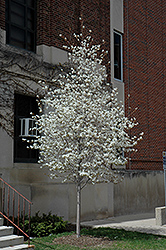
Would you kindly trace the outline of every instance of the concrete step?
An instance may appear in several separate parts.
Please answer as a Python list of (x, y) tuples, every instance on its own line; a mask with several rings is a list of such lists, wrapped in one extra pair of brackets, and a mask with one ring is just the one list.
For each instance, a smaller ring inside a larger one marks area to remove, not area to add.
[(0, 237), (0, 247), (7, 247), (12, 246), (19, 245), (24, 243), (24, 238), (23, 236), (11, 235), (7, 235), (9, 236), (4, 236)]
[(3, 236), (5, 236), (13, 234), (13, 227), (1, 226), (0, 227), (0, 237)]
[(13, 227), (9, 226), (10, 227), (4, 226), (3, 225), (3, 218), (0, 218), (0, 250), (34, 250), (34, 246), (33, 245), (29, 246), (27, 244), (23, 244), (24, 242), (24, 237), (22, 236), (13, 235)]
[(25, 244), (21, 244), (19, 245), (18, 245), (10, 247), (0, 248), (2, 250), (34, 250), (34, 246), (29, 246)]

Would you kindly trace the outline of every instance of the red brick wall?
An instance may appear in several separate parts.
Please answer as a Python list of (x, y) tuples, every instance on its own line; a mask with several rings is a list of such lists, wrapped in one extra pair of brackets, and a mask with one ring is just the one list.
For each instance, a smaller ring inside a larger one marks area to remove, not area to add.
[(5, 0), (0, 0), (0, 28), (5, 29)]
[(54, 46), (62, 48), (63, 41), (62, 40), (59, 36), (59, 34), (63, 34), (68, 37), (76, 30), (76, 22), (74, 18), (75, 12), (76, 10), (75, 5), (77, 1), (67, 0), (69, 1), (61, 0), (56, 1), (50, 0), (41, 0), (39, 1), (38, 2), (38, 15), (37, 24), (38, 22), (37, 29), (37, 45), (44, 44), (50, 46)]
[(58, 1), (50, 0), (39, 0), (38, 3), (38, 14), (37, 37), (37, 44), (45, 44), (50, 46), (54, 46), (62, 48), (63, 43), (64, 44), (63, 40), (59, 36), (59, 34), (63, 34), (69, 39), (71, 39), (73, 33), (79, 31), (79, 22), (78, 20), (80, 15), (81, 15), (87, 30), (91, 29), (93, 31), (93, 35), (95, 39), (95, 43), (100, 43), (102, 39), (106, 39), (107, 46), (109, 46), (109, 41), (110, 21), (109, 17), (110, 13), (110, 5), (109, 0), (94, 0), (88, 1), (78, 0), (72, 1), (74, 0), (56, 0)]
[[(84, 22), (85, 26), (87, 30), (91, 29), (92, 30), (92, 34), (94, 38), (94, 43), (96, 44), (100, 44), (103, 38), (105, 40), (105, 44), (104, 49), (109, 51), (108, 56), (105, 57), (104, 64), (107, 64), (110, 59), (110, 0), (90, 0), (92, 1), (86, 0), (87, 1), (81, 0), (81, 12)], [(109, 82), (110, 80), (110, 67), (107, 67), (108, 79)]]
[[(165, 88), (166, 84), (165, 78), (166, 54), (166, 35), (165, 31), (166, 25), (166, 2), (158, 0), (151, 0), (147, 1), (141, 0), (124, 0), (124, 71), (125, 97), (126, 101), (125, 106), (127, 115), (135, 116), (139, 124), (135, 130), (138, 133), (142, 131), (145, 133), (144, 138), (138, 145), (138, 152), (131, 155), (131, 160), (128, 167), (132, 169), (153, 169), (157, 170), (162, 169), (162, 151), (166, 149), (166, 98)], [(132, 114), (130, 113), (138, 106), (138, 110)], [(127, 98), (129, 94), (131, 98)], [(130, 112), (129, 106), (132, 108)]]
[[(79, 17), (81, 16), (84, 24), (86, 28), (84, 34), (87, 34), (87, 32), (90, 28), (92, 31), (92, 35), (94, 38), (94, 43), (99, 44), (104, 38), (105, 44), (104, 48), (109, 50), (110, 38), (110, 0), (84, 0), (56, 0), (58, 1), (50, 0), (39, 0), (38, 2), (37, 29), (37, 45), (44, 44), (50, 46), (54, 46), (60, 48), (64, 45), (64, 40), (58, 34), (63, 34), (67, 39), (72, 41), (73, 33), (78, 33), (80, 29), (80, 24)], [(105, 62), (108, 62), (110, 53), (107, 54), (109, 55), (105, 58)], [(111, 71), (108, 67), (108, 73)]]

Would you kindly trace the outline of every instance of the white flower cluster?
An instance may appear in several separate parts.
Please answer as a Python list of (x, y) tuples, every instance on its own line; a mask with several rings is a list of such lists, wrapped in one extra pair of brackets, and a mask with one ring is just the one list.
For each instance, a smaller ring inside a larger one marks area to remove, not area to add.
[(75, 182), (75, 183), (87, 181), (94, 183), (102, 181), (109, 181), (116, 182), (119, 176), (112, 170), (112, 165), (124, 165), (127, 160), (123, 152), (131, 151), (141, 137), (137, 138), (130, 138), (127, 131), (136, 125), (135, 119), (130, 120), (125, 116), (123, 107), (117, 103), (117, 89), (111, 89), (110, 85), (105, 83), (107, 78), (105, 66), (102, 65), (102, 60), (104, 56), (104, 52), (99, 45), (91, 45), (91, 36), (87, 36), (85, 39), (81, 40), (82, 35), (74, 35), (80, 43), (80, 46), (70, 46), (69, 61), (72, 69), (67, 73), (62, 72), (56, 82), (59, 87), (46, 88), (46, 96), (40, 101), (39, 106), (44, 108), (40, 108), (41, 115), (34, 117), (37, 120), (39, 135), (31, 147), (40, 150), (40, 158), (39, 163), (48, 168), (52, 177), (63, 177), (63, 179)]

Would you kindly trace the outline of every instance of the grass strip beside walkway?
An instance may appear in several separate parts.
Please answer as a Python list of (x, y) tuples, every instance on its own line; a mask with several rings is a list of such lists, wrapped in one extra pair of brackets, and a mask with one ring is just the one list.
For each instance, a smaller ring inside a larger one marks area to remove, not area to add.
[[(82, 229), (81, 232), (82, 237), (86, 236), (84, 244), (82, 241), (78, 242), (76, 238), (73, 244), (73, 237), (74, 233), (66, 233), (55, 235), (51, 235), (46, 237), (40, 238), (36, 238), (32, 239), (31, 243), (35, 245), (35, 250), (49, 250), (53, 249), (62, 250), (77, 250), (81, 249), (96, 250), (106, 250), (110, 249), (115, 250), (122, 249), (133, 250), (144, 250), (142, 249), (151, 250), (155, 250), (166, 249), (166, 237), (147, 234), (122, 230), (118, 229), (104, 228), (99, 228), (95, 229)], [(103, 240), (102, 243), (96, 243), (96, 238), (100, 238), (101, 236)], [(55, 244), (54, 239), (59, 237), (58, 244)], [(72, 237), (72, 243), (70, 242)], [(94, 241), (94, 244), (91, 243)]]

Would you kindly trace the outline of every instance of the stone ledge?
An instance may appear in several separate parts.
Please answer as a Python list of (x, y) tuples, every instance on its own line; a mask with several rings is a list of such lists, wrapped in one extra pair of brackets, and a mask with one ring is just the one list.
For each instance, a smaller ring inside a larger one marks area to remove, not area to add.
[(164, 205), (163, 207), (159, 207), (155, 208), (155, 212), (156, 224), (157, 226), (161, 226), (165, 224), (166, 224), (166, 208)]

